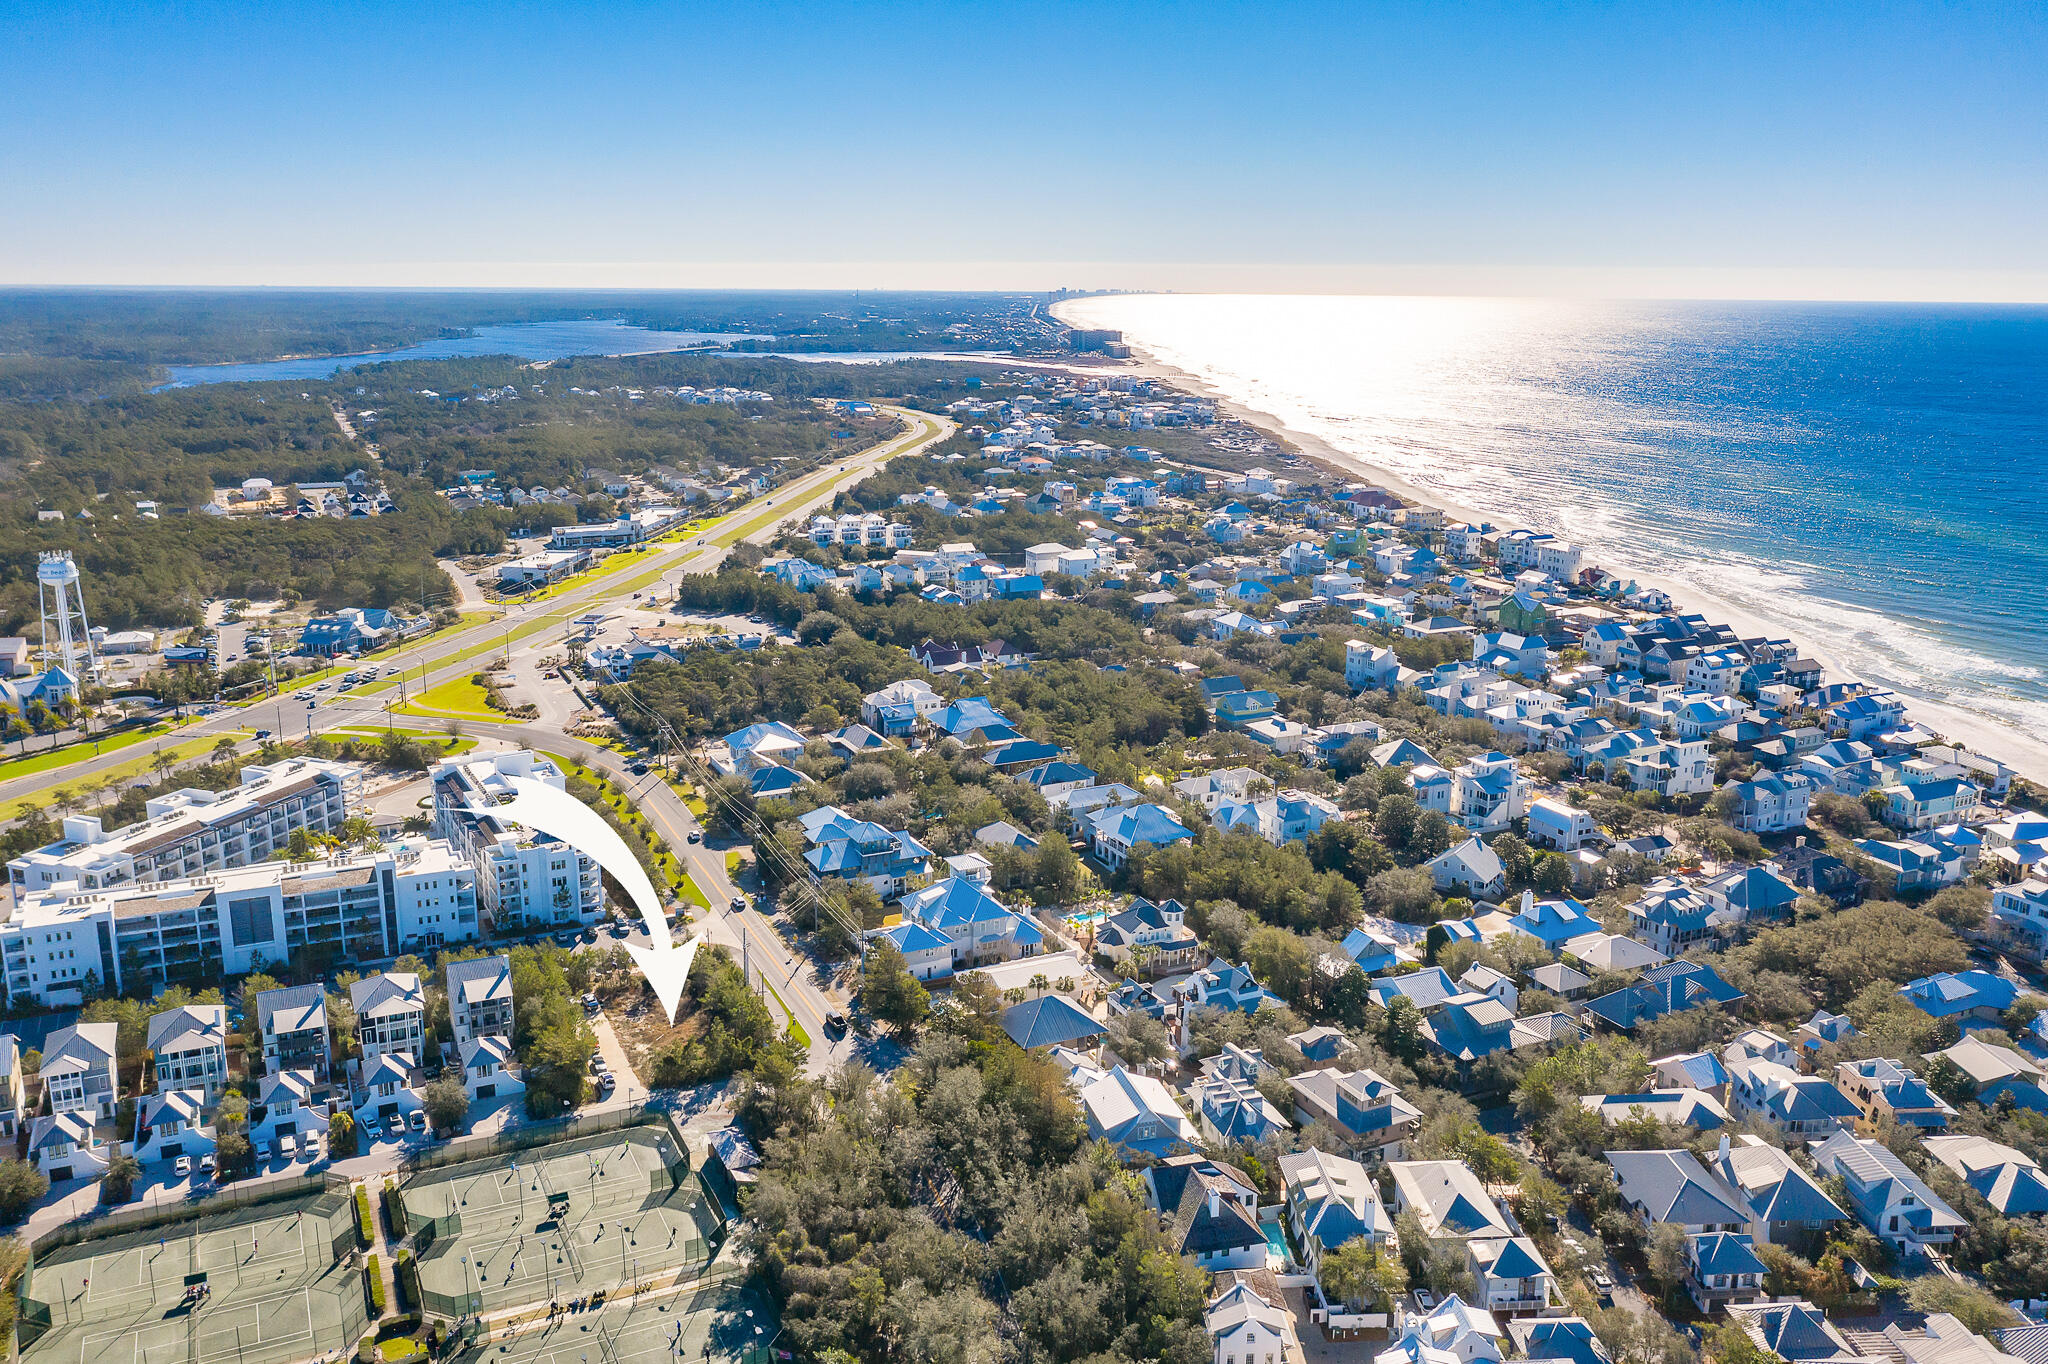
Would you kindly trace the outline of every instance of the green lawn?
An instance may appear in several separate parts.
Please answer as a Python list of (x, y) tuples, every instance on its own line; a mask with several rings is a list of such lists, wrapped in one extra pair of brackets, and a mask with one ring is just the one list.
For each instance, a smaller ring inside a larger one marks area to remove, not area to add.
[[(49, 806), (53, 791), (67, 785), (61, 775), (36, 790), (0, 803), (0, 821), (12, 820), (28, 809)], [(149, 774), (157, 758), (153, 751), (94, 774), (92, 780), (105, 782), (110, 786), (120, 786)], [(163, 747), (161, 751), (179, 765), (190, 762), (209, 753), (223, 736), (239, 740), (249, 738), (248, 732), (236, 732), (229, 735), (190, 740)], [(79, 782), (75, 788), (83, 792), (84, 782)]]
[(62, 747), (29, 752), (0, 763), (0, 781), (9, 780), (69, 765), (169, 734), (176, 728), (166, 724), (159, 724), (123, 732), (97, 741), (75, 741)]
[(435, 686), (414, 696), (410, 702), (393, 708), (394, 714), (406, 716), (471, 719), (489, 722), (509, 720), (505, 713), (492, 709), (487, 702), (485, 689), (474, 681), (473, 676), (464, 676)]

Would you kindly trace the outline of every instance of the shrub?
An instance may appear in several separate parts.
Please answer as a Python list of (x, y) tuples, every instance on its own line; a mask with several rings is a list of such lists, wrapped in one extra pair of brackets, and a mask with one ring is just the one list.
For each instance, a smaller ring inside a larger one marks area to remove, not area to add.
[(0, 1221), (16, 1221), (24, 1217), (32, 1205), (48, 1191), (49, 1179), (32, 1166), (18, 1160), (0, 1160)]
[(388, 1235), (394, 1239), (401, 1238), (407, 1234), (407, 1224), (402, 1201), (395, 1182), (387, 1179), (382, 1186), (382, 1202)]
[(395, 1276), (397, 1289), (402, 1299), (402, 1309), (408, 1312), (420, 1311), (423, 1301), (419, 1287), (416, 1261), (410, 1252), (400, 1249), (395, 1257)]
[[(387, 1309), (387, 1295), (378, 1256), (370, 1255), (366, 1261), (366, 1272), (371, 1305), (376, 1316), (381, 1317)], [(367, 1199), (363, 1198), (363, 1207), (367, 1210)]]
[(367, 1247), (373, 1243), (375, 1238), (370, 1202), (366, 1188), (359, 1184), (355, 1189), (355, 1197), (358, 1214), (358, 1229), (359, 1241), (362, 1246)]

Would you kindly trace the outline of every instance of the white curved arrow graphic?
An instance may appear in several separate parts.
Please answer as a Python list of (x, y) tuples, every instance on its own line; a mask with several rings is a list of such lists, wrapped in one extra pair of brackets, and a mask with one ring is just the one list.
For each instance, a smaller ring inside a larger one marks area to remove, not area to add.
[(623, 886), (643, 916), (651, 943), (647, 949), (625, 943), (673, 1024), (691, 963), (704, 938), (699, 933), (678, 949), (673, 942), (660, 902), (636, 855), (601, 816), (565, 791), (531, 778), (509, 777), (515, 799), (491, 808), (491, 814), (557, 838), (593, 858)]

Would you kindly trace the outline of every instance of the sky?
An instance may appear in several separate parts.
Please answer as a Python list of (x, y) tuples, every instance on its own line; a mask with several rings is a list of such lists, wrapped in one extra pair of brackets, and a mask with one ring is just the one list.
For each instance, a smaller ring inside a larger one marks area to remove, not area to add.
[(2048, 299), (2048, 5), (1224, 4), (722, 3), (233, 5), (14, 1), (0, 8), (0, 283), (1043, 288), (1584, 294), (1681, 297)]

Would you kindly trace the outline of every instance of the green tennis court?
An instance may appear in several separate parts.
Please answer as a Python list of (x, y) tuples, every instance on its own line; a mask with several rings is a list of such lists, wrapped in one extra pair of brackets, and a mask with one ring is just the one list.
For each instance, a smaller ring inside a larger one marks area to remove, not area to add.
[(322, 1195), (240, 1209), (79, 1242), (50, 1250), (33, 1265), (23, 1296), (24, 1353), (64, 1364), (212, 1364), (279, 1364), (345, 1348), (359, 1337), (366, 1317), (361, 1274), (353, 1265), (354, 1204), (342, 1194)]
[(414, 1176), (400, 1192), (417, 1251), (420, 1288), (428, 1310), (454, 1317), (569, 1299), (674, 1278), (677, 1270), (705, 1263), (715, 1249), (716, 1218), (688, 1171), (686, 1158), (665, 1130), (641, 1127), (529, 1150), (515, 1159), (470, 1162)]
[(681, 1294), (639, 1297), (613, 1302), (598, 1310), (558, 1316), (544, 1328), (504, 1342), (472, 1347), (453, 1357), (458, 1364), (548, 1364), (697, 1364), (708, 1359), (715, 1364), (770, 1364), (779, 1325), (769, 1298), (753, 1286), (727, 1282), (707, 1285)]

